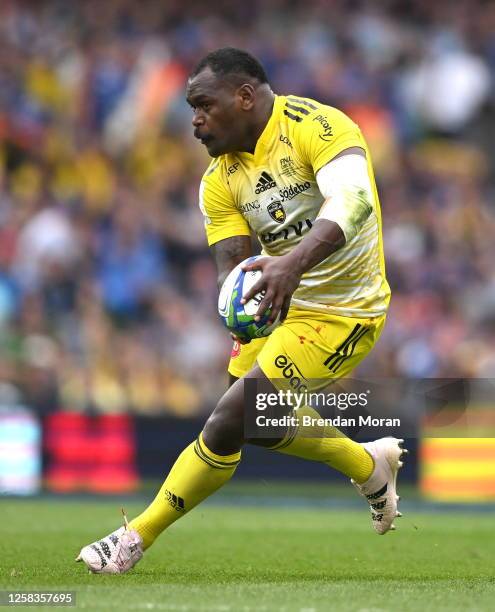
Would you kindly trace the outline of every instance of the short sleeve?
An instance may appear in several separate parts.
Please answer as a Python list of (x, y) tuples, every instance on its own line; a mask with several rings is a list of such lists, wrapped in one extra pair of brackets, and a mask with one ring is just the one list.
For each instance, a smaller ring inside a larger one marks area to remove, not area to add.
[(251, 232), (248, 224), (240, 212), (235, 206), (230, 190), (222, 181), (220, 176), (220, 169), (217, 167), (213, 172), (210, 170), (204, 175), (200, 185), (199, 196), (199, 205), (204, 218), (205, 229), (209, 247), (210, 246), (221, 240), (231, 237), (241, 235), (250, 235)]
[(312, 167), (315, 174), (325, 165), (343, 151), (351, 147), (359, 147), (366, 150), (366, 143), (358, 126), (349, 117), (339, 110), (326, 106), (322, 106), (307, 116), (299, 126), (294, 139), (302, 156)]

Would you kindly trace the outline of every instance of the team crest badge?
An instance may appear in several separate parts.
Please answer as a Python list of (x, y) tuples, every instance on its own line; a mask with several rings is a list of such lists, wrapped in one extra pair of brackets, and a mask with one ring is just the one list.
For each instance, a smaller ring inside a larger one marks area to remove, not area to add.
[(274, 200), (268, 205), (267, 210), (271, 218), (278, 223), (284, 223), (286, 219), (286, 213), (283, 207), (281, 202), (278, 200)]

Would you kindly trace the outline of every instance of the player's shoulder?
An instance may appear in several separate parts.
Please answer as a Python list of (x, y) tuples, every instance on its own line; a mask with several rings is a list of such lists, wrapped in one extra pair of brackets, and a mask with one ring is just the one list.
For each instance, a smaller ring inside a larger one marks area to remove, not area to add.
[(285, 119), (289, 132), (297, 137), (316, 130), (321, 132), (322, 138), (329, 138), (337, 132), (353, 129), (359, 130), (358, 126), (352, 120), (352, 119), (341, 110), (313, 99), (294, 95), (289, 95), (285, 96), (281, 96), (280, 106), (281, 112)]
[(210, 163), (204, 173), (202, 179), (203, 182), (209, 183), (213, 183), (218, 182), (223, 183), (226, 178), (226, 155), (222, 155), (213, 159), (212, 159)]
[(201, 181), (202, 189), (205, 190), (223, 191), (230, 192), (229, 175), (232, 174), (232, 169), (235, 159), (229, 154), (225, 154), (212, 159), (209, 165), (204, 173)]
[(223, 206), (230, 206), (232, 201), (232, 194), (228, 178), (232, 171), (232, 156), (228, 154), (213, 158), (208, 167), (204, 173), (200, 185), (200, 200), (203, 200), (204, 205), (213, 203), (217, 206), (220, 202)]

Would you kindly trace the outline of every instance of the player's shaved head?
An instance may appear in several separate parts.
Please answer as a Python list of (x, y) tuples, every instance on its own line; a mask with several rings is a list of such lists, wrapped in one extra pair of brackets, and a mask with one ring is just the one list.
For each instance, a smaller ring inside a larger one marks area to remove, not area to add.
[(194, 134), (206, 147), (210, 155), (214, 157), (222, 154), (240, 151), (254, 152), (257, 140), (267, 123), (272, 111), (274, 100), (274, 95), (268, 83), (265, 71), (257, 59), (245, 51), (233, 48), (221, 48), (206, 55), (198, 64), (188, 80), (186, 98), (194, 113), (193, 122)]
[(256, 81), (260, 84), (268, 83), (268, 79), (263, 67), (256, 58), (246, 51), (231, 47), (225, 47), (213, 51), (201, 59), (189, 77), (193, 78), (208, 67), (216, 77), (229, 82), (236, 86), (245, 81)]

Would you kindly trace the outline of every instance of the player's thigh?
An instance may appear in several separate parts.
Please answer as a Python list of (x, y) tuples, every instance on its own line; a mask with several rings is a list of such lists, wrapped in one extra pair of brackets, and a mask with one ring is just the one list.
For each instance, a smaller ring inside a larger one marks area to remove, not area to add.
[(237, 378), (242, 378), (255, 367), (258, 354), (262, 349), (268, 338), (265, 337), (253, 340), (247, 344), (241, 344), (237, 341), (234, 341), (228, 368), (228, 373)]
[(384, 325), (385, 317), (361, 319), (316, 313), (294, 309), (289, 315), (285, 322), (273, 332), (258, 355), (258, 363), (265, 374), (277, 388), (291, 388), (295, 390), (302, 390), (322, 388), (332, 379), (348, 376), (357, 365), (369, 354), (379, 337)]

